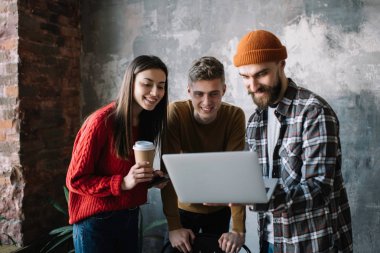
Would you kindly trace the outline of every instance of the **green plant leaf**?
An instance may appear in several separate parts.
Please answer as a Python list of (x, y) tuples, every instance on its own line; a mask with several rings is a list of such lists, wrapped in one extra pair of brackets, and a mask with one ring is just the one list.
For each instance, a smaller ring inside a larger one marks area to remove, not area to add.
[[(44, 246), (40, 251), (41, 252), (45, 253), (52, 252), (59, 246), (65, 243), (73, 237), (73, 227), (72, 225), (69, 225), (65, 226), (59, 227), (50, 231), (49, 234), (53, 236), (53, 238), (47, 242)], [(50, 202), (53, 206), (53, 207), (66, 216), (68, 216), (67, 205), (65, 209), (58, 203), (56, 201), (50, 200)], [(65, 185), (64, 184), (63, 188), (65, 196), (66, 202), (68, 201), (69, 192)], [(68, 251), (74, 253), (75, 251), (73, 250)]]
[(69, 192), (66, 186), (64, 184), (63, 188), (65, 196), (66, 202), (68, 203), (69, 196)]
[(63, 235), (67, 233), (71, 233), (73, 230), (73, 226), (71, 225), (67, 225), (69, 226), (66, 226), (54, 229), (49, 232), (50, 235), (57, 235), (55, 234)]
[(49, 252), (53, 252), (53, 250), (59, 246), (64, 243), (68, 240), (72, 238), (73, 234), (71, 232), (70, 234), (63, 236), (58, 236), (49, 241), (41, 250), (40, 252), (44, 252), (48, 253)]
[(143, 230), (143, 235), (144, 235), (150, 230), (165, 224), (167, 223), (166, 219), (159, 219), (161, 220), (157, 220), (151, 223), (146, 227)]
[(62, 213), (66, 216), (68, 216), (67, 210), (64, 209), (64, 207), (63, 209), (59, 203), (53, 200), (50, 200), (50, 202), (53, 206), (54, 208), (58, 210), (58, 211)]

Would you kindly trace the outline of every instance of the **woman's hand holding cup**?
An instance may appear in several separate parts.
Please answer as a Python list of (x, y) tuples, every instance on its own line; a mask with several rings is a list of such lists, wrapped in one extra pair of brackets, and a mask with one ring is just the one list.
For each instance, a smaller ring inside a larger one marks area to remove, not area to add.
[(150, 163), (146, 161), (142, 161), (144, 162), (138, 162), (133, 166), (131, 168), (127, 175), (123, 178), (123, 181), (121, 186), (123, 190), (129, 190), (133, 188), (138, 184), (144, 182), (148, 182), (152, 180), (154, 175), (154, 173), (153, 168), (152, 168)]
[(121, 186), (123, 190), (129, 190), (135, 187), (139, 183), (152, 181), (154, 174), (152, 167), (155, 153), (155, 146), (152, 142), (146, 141), (137, 141), (133, 147), (136, 164), (133, 166), (131, 168), (127, 175), (124, 178)]

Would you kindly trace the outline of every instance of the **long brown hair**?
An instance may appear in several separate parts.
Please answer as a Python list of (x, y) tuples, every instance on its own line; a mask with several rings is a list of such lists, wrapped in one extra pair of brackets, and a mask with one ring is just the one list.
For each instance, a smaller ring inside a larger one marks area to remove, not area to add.
[(114, 139), (114, 148), (117, 156), (122, 159), (128, 159), (133, 146), (132, 114), (133, 94), (135, 79), (137, 74), (148, 69), (160, 69), (166, 74), (165, 93), (162, 99), (152, 111), (144, 110), (139, 114), (138, 138), (141, 140), (146, 140), (154, 142), (156, 146), (160, 144), (164, 138), (166, 128), (167, 116), (168, 92), (168, 71), (166, 66), (158, 57), (151, 55), (142, 55), (135, 58), (129, 65), (126, 70), (116, 103), (115, 116), (115, 130), (113, 135)]

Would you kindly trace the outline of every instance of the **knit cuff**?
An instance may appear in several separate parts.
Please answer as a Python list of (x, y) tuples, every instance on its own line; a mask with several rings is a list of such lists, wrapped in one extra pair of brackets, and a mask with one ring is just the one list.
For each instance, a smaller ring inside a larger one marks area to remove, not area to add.
[(115, 175), (111, 177), (110, 183), (110, 187), (112, 195), (116, 196), (120, 196), (122, 191), (121, 189), (121, 185), (123, 178), (123, 176), (121, 175)]
[(169, 231), (171, 231), (182, 228), (182, 226), (180, 222), (179, 217), (165, 217), (167, 218), (168, 226)]
[(232, 230), (239, 233), (244, 233), (246, 232), (245, 223), (246, 217), (245, 206), (233, 206), (232, 208), (231, 206), (232, 225)]

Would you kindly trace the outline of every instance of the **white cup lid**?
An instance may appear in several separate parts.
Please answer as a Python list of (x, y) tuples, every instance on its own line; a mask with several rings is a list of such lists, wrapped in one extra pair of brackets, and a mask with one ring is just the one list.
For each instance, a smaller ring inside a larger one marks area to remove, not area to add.
[(153, 143), (149, 141), (136, 141), (134, 146), (133, 147), (134, 150), (150, 150), (155, 149), (155, 147)]

